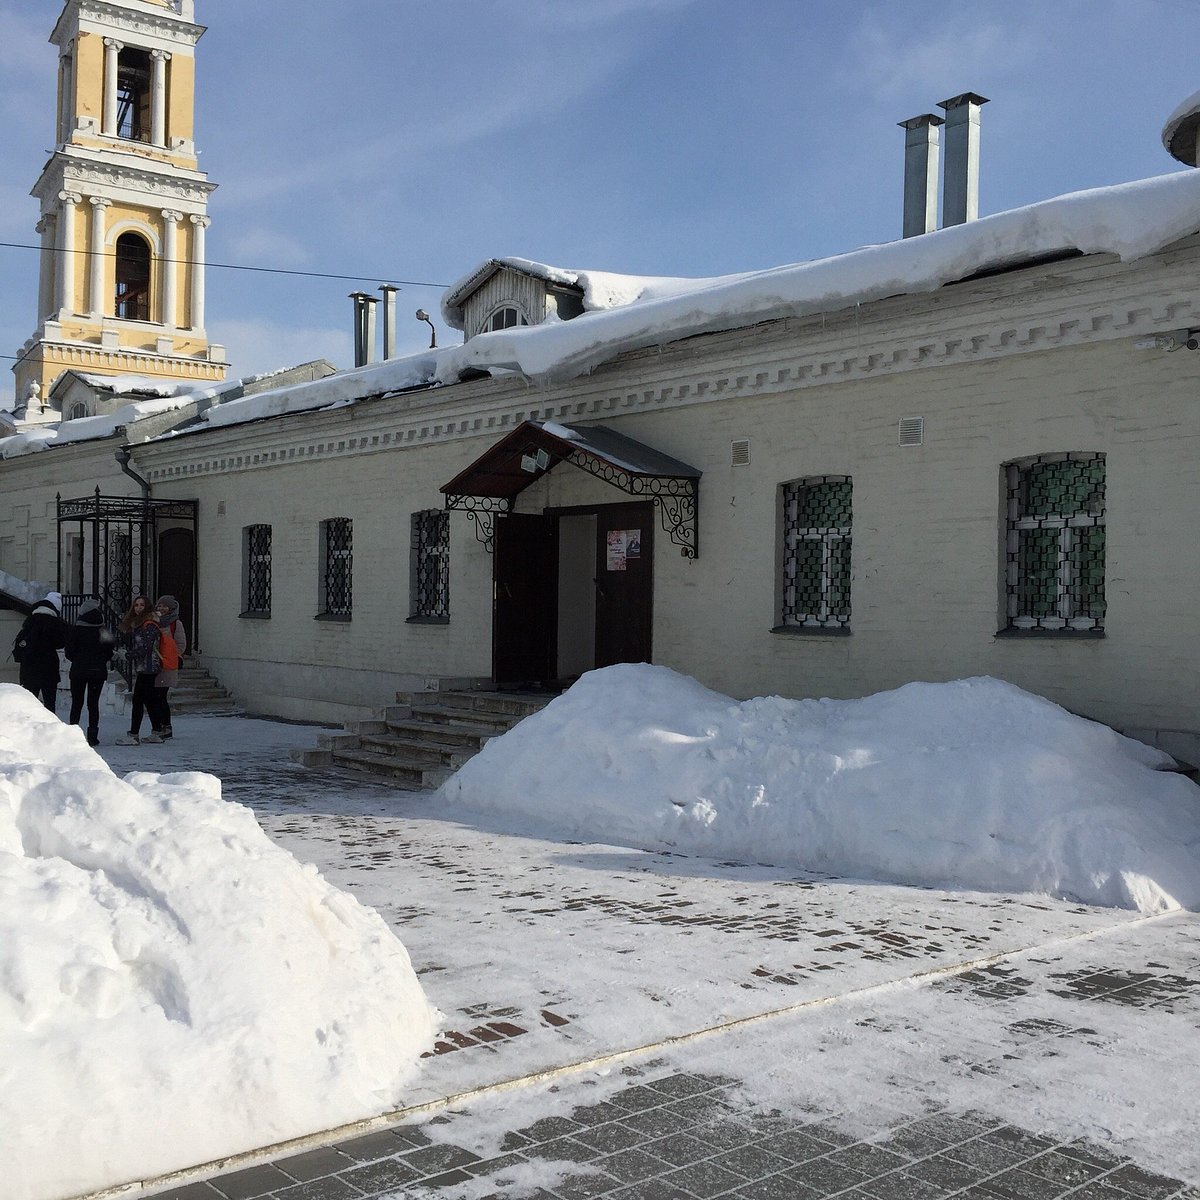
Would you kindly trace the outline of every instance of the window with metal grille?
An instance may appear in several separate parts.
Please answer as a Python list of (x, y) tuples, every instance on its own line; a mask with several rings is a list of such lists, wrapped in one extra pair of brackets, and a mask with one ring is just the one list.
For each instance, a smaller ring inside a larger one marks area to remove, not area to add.
[(1007, 496), (1006, 566), (1007, 629), (1015, 630), (1103, 632), (1105, 613), (1105, 456), (1101, 453), (1061, 453), (1013, 462), (1004, 467)]
[(410, 579), (411, 601), (411, 619), (449, 619), (449, 513), (444, 510), (425, 510), (412, 513), (411, 523)]
[(243, 531), (244, 549), (243, 580), (243, 615), (271, 616), (271, 578), (272, 526), (265, 524), (246, 526)]
[(852, 482), (848, 476), (824, 476), (790, 482), (782, 486), (782, 625), (803, 628), (848, 629), (851, 611)]
[(322, 566), (320, 581), (319, 616), (349, 619), (352, 609), (352, 519), (343, 517), (324, 520), (320, 526), (320, 559)]

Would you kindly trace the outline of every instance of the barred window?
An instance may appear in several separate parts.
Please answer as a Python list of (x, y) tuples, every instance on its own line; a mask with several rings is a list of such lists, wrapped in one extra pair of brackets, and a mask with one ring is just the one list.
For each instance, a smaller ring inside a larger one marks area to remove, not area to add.
[(1004, 468), (1007, 494), (1006, 572), (1007, 628), (1019, 630), (1066, 631), (1103, 631), (1105, 614), (1105, 456), (1100, 453), (1060, 453), (1010, 463)]
[(848, 628), (850, 619), (852, 494), (852, 482), (847, 476), (824, 476), (790, 482), (782, 486), (782, 592), (781, 621), (784, 626), (815, 628)]
[(412, 513), (411, 519), (410, 584), (412, 618), (449, 619), (449, 513), (444, 510), (426, 510)]
[(243, 594), (242, 615), (271, 616), (271, 576), (272, 526), (265, 524), (255, 524), (243, 528)]
[(350, 518), (341, 517), (324, 520), (320, 526), (320, 559), (322, 566), (320, 580), (319, 615), (349, 619), (352, 611), (352, 522)]

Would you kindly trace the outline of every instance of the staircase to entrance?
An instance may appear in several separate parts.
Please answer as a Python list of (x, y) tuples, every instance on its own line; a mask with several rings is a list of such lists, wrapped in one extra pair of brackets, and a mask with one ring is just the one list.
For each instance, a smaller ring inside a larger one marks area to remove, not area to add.
[(540, 710), (553, 696), (541, 693), (470, 691), (446, 691), (423, 693), (398, 693), (396, 705), (386, 707), (378, 717), (349, 724), (343, 732), (319, 736), (317, 749), (292, 750), (292, 759), (307, 766), (350, 770), (387, 780), (400, 790), (435, 790), (494, 737), (500, 736), (524, 718)]

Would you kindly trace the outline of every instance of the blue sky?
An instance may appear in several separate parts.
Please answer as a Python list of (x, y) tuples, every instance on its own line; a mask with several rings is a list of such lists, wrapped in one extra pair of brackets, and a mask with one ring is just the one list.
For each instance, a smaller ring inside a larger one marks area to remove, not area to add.
[[(1200, 85), (1200, 0), (982, 0), (969, 6), (906, 0), (435, 0), (197, 0), (197, 20), (209, 27), (199, 46), (197, 136), (202, 168), (219, 187), (210, 206), (209, 261), (353, 275), (355, 280), (310, 279), (211, 269), (208, 280), (208, 334), (228, 347), (234, 373), (245, 374), (324, 356), (345, 367), (351, 359), (351, 291), (397, 280), (449, 284), (489, 256), (519, 255), (559, 265), (654, 275), (714, 275), (824, 256), (900, 235), (903, 134), (896, 124), (968, 89), (990, 97), (982, 115), (981, 213), (985, 215), (1061, 193), (1179, 170), (1158, 142), (1163, 120)], [(34, 243), (37, 206), (28, 194), (51, 148), (56, 62), (47, 38), (61, 7), (58, 0), (0, 0), (0, 241)], [(12, 355), (33, 330), (38, 255), (0, 247), (0, 354)], [(411, 316), (418, 306), (436, 314), (440, 288), (411, 286), (400, 293), (401, 350), (426, 345), (428, 330)], [(2, 359), (0, 404), (11, 395), (10, 360)]]

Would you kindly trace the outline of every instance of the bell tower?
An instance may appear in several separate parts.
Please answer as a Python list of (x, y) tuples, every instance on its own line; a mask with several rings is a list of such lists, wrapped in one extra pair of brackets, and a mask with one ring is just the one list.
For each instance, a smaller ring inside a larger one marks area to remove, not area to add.
[(65, 369), (100, 375), (132, 375), (208, 383), (225, 379), (224, 347), (210, 344), (205, 329), (205, 236), (208, 199), (215, 187), (198, 168), (194, 138), (195, 48), (205, 29), (194, 23), (194, 0), (67, 0), (49, 40), (60, 51), (55, 148), (31, 193), (40, 203), (41, 252), (36, 331), (22, 348), (15, 368), (17, 413), (30, 422), (62, 419), (45, 405), (54, 382)]

